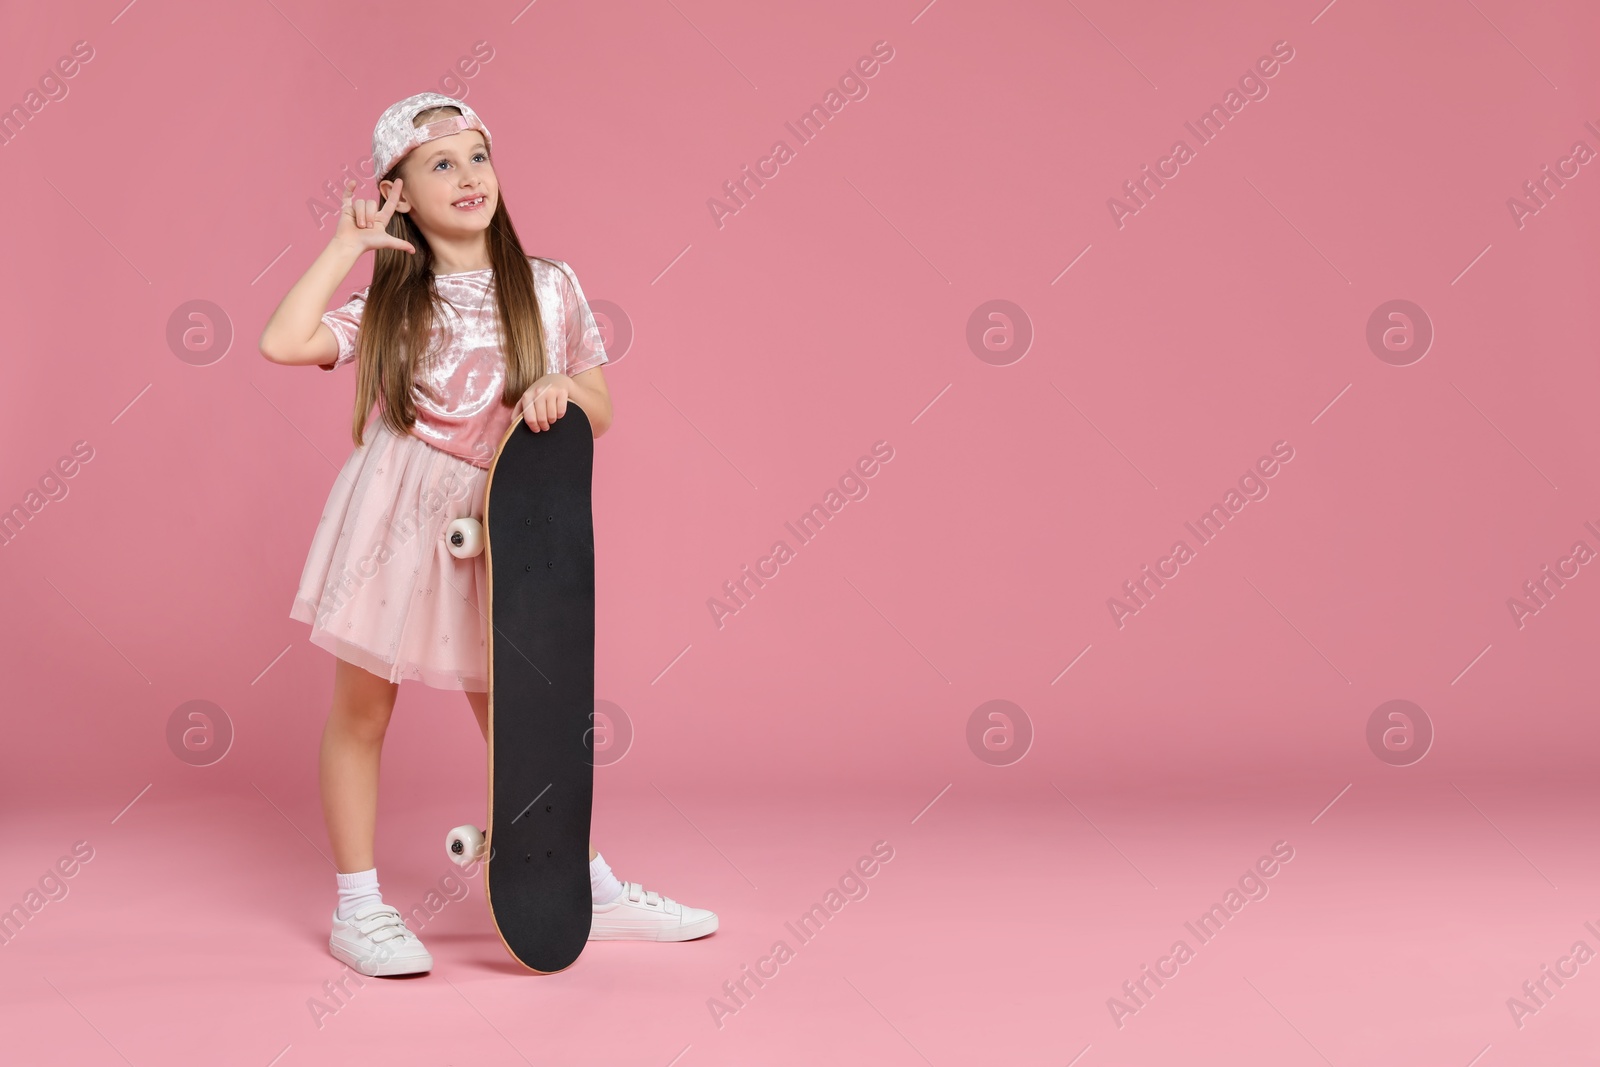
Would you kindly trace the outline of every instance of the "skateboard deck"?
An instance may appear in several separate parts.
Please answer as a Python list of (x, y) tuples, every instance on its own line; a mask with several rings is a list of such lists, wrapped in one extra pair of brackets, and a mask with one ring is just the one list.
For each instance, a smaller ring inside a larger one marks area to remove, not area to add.
[(493, 921), (508, 951), (529, 970), (549, 974), (571, 965), (586, 945), (593, 917), (588, 855), (593, 793), (593, 746), (595, 594), (592, 500), (593, 432), (587, 413), (569, 399), (565, 413), (546, 430), (534, 432), (518, 417), (502, 441), (491, 465), (485, 490), (484, 520), (490, 627), (488, 708), (489, 806), (486, 889)]

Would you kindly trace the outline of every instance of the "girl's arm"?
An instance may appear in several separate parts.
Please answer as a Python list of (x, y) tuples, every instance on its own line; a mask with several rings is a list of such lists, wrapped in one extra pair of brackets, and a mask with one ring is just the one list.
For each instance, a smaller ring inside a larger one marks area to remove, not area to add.
[(259, 348), (265, 358), (277, 364), (294, 366), (332, 363), (338, 356), (338, 339), (321, 319), (336, 288), (349, 272), (364, 250), (335, 237), (289, 291), (267, 322), (259, 341)]
[(592, 434), (596, 439), (609, 428), (613, 420), (612, 402), (600, 365), (581, 371), (576, 377), (558, 373), (547, 374), (536, 381), (513, 407), (513, 419), (520, 417), (534, 431), (548, 430), (554, 422), (565, 415), (568, 402), (573, 402), (583, 409), (590, 422)]
[(386, 228), (401, 194), (402, 181), (396, 179), (382, 208), (372, 200), (353, 200), (354, 179), (347, 179), (343, 192), (340, 215), (333, 238), (307, 271), (293, 286), (268, 321), (257, 344), (265, 359), (284, 365), (332, 364), (338, 357), (338, 343), (333, 331), (320, 321), (335, 290), (364, 251), (381, 247), (395, 248), (414, 254), (415, 250), (409, 242), (389, 234)]
[(607, 385), (599, 365), (571, 377), (572, 387), (569, 393), (569, 398), (583, 408), (592, 425), (593, 436), (597, 438), (609, 428), (613, 420), (612, 404)]

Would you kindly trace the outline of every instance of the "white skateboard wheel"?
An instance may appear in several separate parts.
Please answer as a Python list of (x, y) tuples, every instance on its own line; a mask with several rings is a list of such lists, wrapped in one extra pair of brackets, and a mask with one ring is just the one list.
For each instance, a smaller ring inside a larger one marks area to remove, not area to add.
[(484, 847), (484, 834), (474, 825), (465, 825), (454, 828), (447, 837), (447, 851), (452, 861), (459, 866), (465, 867), (482, 858), (481, 854)]
[(483, 553), (485, 543), (483, 526), (478, 520), (468, 517), (454, 519), (447, 527), (445, 535), (447, 545), (451, 554), (457, 558), (471, 558)]

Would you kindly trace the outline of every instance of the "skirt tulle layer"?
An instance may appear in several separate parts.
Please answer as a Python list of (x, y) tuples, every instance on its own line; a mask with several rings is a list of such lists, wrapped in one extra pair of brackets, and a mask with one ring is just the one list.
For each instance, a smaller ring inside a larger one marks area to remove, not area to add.
[(484, 691), (488, 688), (487, 585), (484, 555), (460, 560), (450, 554), (443, 535), (452, 519), (468, 515), (481, 521), (488, 471), (438, 449), (413, 435), (396, 435), (378, 419), (367, 429), (365, 443), (353, 450), (331, 490), (309, 551), (290, 616), (311, 625), (310, 640), (334, 655), (393, 682), (412, 680), (440, 689)]

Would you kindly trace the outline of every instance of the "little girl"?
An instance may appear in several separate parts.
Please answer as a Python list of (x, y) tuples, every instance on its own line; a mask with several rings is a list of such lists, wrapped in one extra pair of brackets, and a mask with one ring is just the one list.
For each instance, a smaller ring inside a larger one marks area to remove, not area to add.
[[(612, 406), (600, 367), (607, 359), (596, 322), (568, 264), (526, 255), (502, 200), (487, 127), (465, 102), (430, 91), (403, 99), (383, 112), (373, 133), (373, 159), (383, 203), (351, 199), (355, 182), (347, 180), (335, 236), (269, 318), (259, 348), (272, 363), (334, 368), (356, 362), (355, 446), (330, 493), (303, 571), (290, 617), (311, 624), (310, 640), (337, 656), (332, 705), (321, 744), (321, 796), (337, 871), (338, 904), (333, 916), (330, 951), (361, 974), (372, 976), (427, 972), (433, 959), (394, 906), (383, 903), (373, 862), (380, 751), (401, 679), (463, 692), (487, 740), (487, 638), (485, 557), (457, 559), (444, 544), (444, 529), (456, 517), (482, 518), (487, 471), (499, 443), (519, 415), (537, 433), (565, 415), (569, 399), (583, 408), (597, 437), (612, 424)], [(717, 916), (617, 879), (591, 842), (592, 939), (689, 940), (715, 931)], [(374, 250), (373, 282), (336, 310), (324, 312), (336, 286), (367, 249)]]

